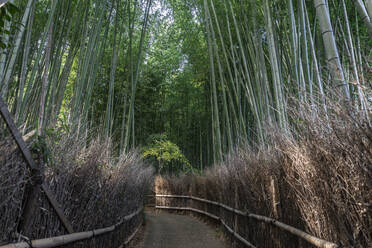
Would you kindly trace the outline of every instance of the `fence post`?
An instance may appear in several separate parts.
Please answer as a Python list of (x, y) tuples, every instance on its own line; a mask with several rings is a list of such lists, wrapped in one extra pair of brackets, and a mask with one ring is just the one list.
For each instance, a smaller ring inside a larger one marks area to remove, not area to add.
[[(234, 207), (235, 209), (239, 209), (238, 202), (239, 201), (238, 198), (238, 188), (235, 184), (234, 190), (235, 194), (234, 205), (235, 205)], [(238, 215), (235, 211), (234, 213), (234, 229), (235, 233), (238, 233), (239, 232), (238, 227)], [(234, 239), (234, 247), (237, 247), (238, 245), (238, 243), (236, 239)]]
[(21, 135), (16, 126), (5, 102), (4, 102), (0, 96), (0, 111), (1, 115), (5, 122), (10, 132), (23, 156), (26, 163), (29, 166), (31, 174), (31, 182), (28, 183), (26, 187), (25, 194), (22, 205), (22, 211), (21, 220), (17, 230), (21, 233), (25, 233), (28, 229), (31, 223), (31, 219), (36, 206), (38, 197), (40, 192), (40, 186), (42, 182), (41, 174), (39, 168), (34, 161), (31, 154), (26, 145)]
[(40, 194), (40, 183), (30, 182), (26, 187), (26, 188), (23, 201), (21, 218), (20, 223), (18, 227), (18, 232), (24, 234), (29, 230), (30, 230), (32, 217), (34, 216), (36, 211), (38, 198)]
[(276, 180), (274, 176), (271, 176), (271, 186), (272, 200), (274, 216), (277, 220), (280, 216), (280, 199), (278, 187)]
[(42, 177), (43, 175), (32, 157), (31, 153), (17, 128), (5, 102), (4, 102), (0, 96), (0, 113), (4, 120), (10, 132), (22, 154), (28, 167), (30, 168), (31, 172), (32, 180), (31, 189), (28, 189), (29, 194), (28, 195), (24, 202), (24, 212), (22, 218), (23, 218), (20, 227), (24, 231), (30, 223), (31, 214), (36, 205), (39, 193), (42, 188), (54, 210), (55, 210), (64, 227), (66, 228), (69, 233), (73, 233), (72, 225), (68, 222), (62, 211), (59, 207), (59, 203), (55, 200), (47, 186), (43, 182)]
[[(280, 206), (280, 198), (278, 186), (275, 176), (271, 176), (270, 179), (270, 185), (272, 197), (273, 210), (274, 218), (279, 220), (281, 211)], [(274, 235), (278, 236), (277, 237), (274, 241), (277, 247), (281, 247), (281, 243), (280, 234), (278, 230), (274, 230)]]

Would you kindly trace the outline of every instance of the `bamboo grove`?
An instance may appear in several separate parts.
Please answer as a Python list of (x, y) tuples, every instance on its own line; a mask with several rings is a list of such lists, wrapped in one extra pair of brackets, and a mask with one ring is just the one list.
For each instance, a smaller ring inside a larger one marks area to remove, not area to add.
[[(221, 155), (245, 138), (264, 144), (266, 139), (265, 128), (274, 124), (284, 133), (290, 133), (292, 121), (288, 113), (289, 103), (293, 97), (297, 99), (297, 103), (310, 105), (315, 115), (322, 113), (326, 115), (328, 110), (327, 99), (337, 91), (343, 100), (365, 113), (366, 118), (370, 116), (371, 86), (371, 11), (371, 1), (305, 1), (301, 0), (275, 1), (228, 1), (220, 2), (204, 0), (204, 5), (210, 60), (214, 124), (213, 129), (215, 133), (214, 145), (216, 158), (221, 160)], [(217, 98), (216, 87), (220, 88), (221, 102)]]
[[(274, 126), (284, 133), (291, 134), (297, 121), (288, 113), (297, 106), (310, 106), (314, 115), (327, 115), (330, 110), (329, 101), (343, 101), (345, 108), (358, 109), (368, 120), (371, 110), (372, 0), (261, 0), (257, 1), (225, 0), (221, 1), (205, 0), (158, 0), (50, 0), (46, 1), (28, 0), (10, 0), (20, 10), (5, 22), (1, 39), (4, 44), (0, 51), (0, 86), (2, 98), (6, 99), (19, 126), (26, 132), (36, 129), (40, 135), (47, 128), (63, 125), (76, 135), (76, 139), (87, 139), (92, 131), (115, 140), (116, 152), (123, 152), (139, 145), (145, 145), (148, 135), (166, 132), (171, 140), (178, 144), (195, 167), (200, 167), (223, 160), (224, 154), (245, 143), (265, 145), (268, 139), (267, 129)], [(142, 103), (143, 93), (156, 88), (156, 94)], [(158, 106), (150, 111), (157, 113), (148, 116), (143, 106)], [(159, 126), (154, 123), (147, 127), (149, 122), (162, 122)]]
[(114, 96), (114, 83), (118, 57), (122, 53), (127, 55), (129, 78), (123, 101), (124, 105), (128, 102), (128, 106), (121, 107), (123, 114), (122, 129), (120, 149), (125, 150), (129, 149), (130, 137), (135, 136), (130, 127), (134, 126), (133, 108), (137, 81), (140, 73), (144, 55), (143, 51), (148, 39), (147, 34), (147, 28), (152, 1), (79, 1), (70, 0), (66, 1), (42, 1), (30, 0), (26, 1), (19, 1), (19, 9), (24, 10), (19, 23), (15, 20), (6, 22), (6, 27), (15, 33), (3, 35), (2, 39), (6, 46), (1, 52), (1, 89), (2, 97), (6, 98), (11, 107), (17, 122), (25, 131), (37, 128), (39, 136), (45, 128), (56, 125), (61, 115), (65, 117), (66, 125), (76, 132), (76, 139), (83, 138), (92, 127), (91, 120), (95, 110), (91, 107), (94, 87), (101, 82), (100, 70), (104, 50), (110, 47), (112, 55), (108, 79), (109, 89), (107, 93), (107, 105), (102, 126), (103, 132), (107, 137), (111, 136), (114, 120), (118, 114), (113, 112)]

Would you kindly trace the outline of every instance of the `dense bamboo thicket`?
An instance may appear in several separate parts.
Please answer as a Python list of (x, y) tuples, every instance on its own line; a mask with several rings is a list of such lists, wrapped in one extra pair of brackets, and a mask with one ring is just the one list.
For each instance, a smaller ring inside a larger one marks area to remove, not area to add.
[[(214, 139), (213, 138), (214, 161), (220, 161), (222, 154), (232, 150), (238, 144), (248, 141), (252, 144), (265, 144), (269, 139), (265, 128), (272, 125), (279, 127), (279, 131), (290, 134), (292, 125), (298, 120), (287, 111), (299, 104), (311, 105), (314, 118), (320, 114), (327, 114), (333, 101), (337, 101), (340, 97), (345, 100), (344, 108), (354, 108), (369, 119), (371, 107), (371, 36), (366, 27), (361, 21), (364, 14), (359, 16), (352, 1), (292, 1), (231, 1), (217, 2), (204, 0), (205, 23), (209, 49), (212, 106)], [(362, 6), (364, 12), (370, 1), (354, 1), (357, 6)], [(335, 99), (333, 91), (340, 92)], [(220, 90), (216, 90), (215, 84), (219, 84)], [(297, 98), (295, 105), (290, 99)]]
[[(118, 222), (120, 218), (142, 207), (144, 195), (151, 182), (153, 170), (143, 161), (140, 151), (134, 151), (134, 103), (136, 87), (149, 37), (147, 29), (152, 1), (120, 0), (109, 1), (61, 0), (40, 1), (36, 0), (12, 0), (1, 3), (0, 30), (0, 95), (7, 104), (20, 131), (24, 134), (34, 134), (29, 140), (31, 149), (45, 180), (75, 231), (83, 231), (110, 226)], [(61, 222), (43, 194), (37, 195), (37, 206), (27, 226), (23, 226), (25, 206), (30, 193), (27, 189), (35, 181), (22, 158), (4, 123), (0, 119), (0, 243), (14, 242), (24, 237), (36, 239), (66, 234)], [(131, 234), (141, 221), (141, 214), (107, 237), (83, 242), (77, 246), (91, 247), (118, 246)], [(112, 137), (114, 127), (122, 130), (118, 136)]]
[(1, 8), (16, 5), (18, 12), (9, 7), (9, 16), (3, 20), (0, 54), (0, 89), (24, 134), (36, 129), (40, 135), (47, 130), (65, 126), (76, 133), (76, 139), (86, 139), (90, 129), (98, 130), (101, 135), (114, 141), (113, 153), (119, 154), (137, 146), (149, 148), (154, 136), (162, 136), (179, 147), (195, 169), (202, 169), (209, 165), (222, 160), (225, 154), (247, 141), (253, 144), (265, 144), (267, 139), (266, 125), (278, 126), (282, 132), (290, 133), (294, 121), (288, 114), (288, 109), (292, 107), (290, 99), (294, 97), (302, 104), (311, 104), (315, 115), (328, 110), (331, 92), (338, 91), (345, 100), (345, 107), (350, 106), (359, 110), (369, 119), (371, 108), (371, 0), (346, 1), (324, 0), (249, 1), (173, 0), (114, 0), (108, 1), (50, 0), (46, 1), (18, 0), (9, 2)]
[[(372, 179), (371, 165), (372, 159), (372, 131), (362, 113), (357, 111), (347, 112), (339, 105), (333, 105), (327, 116), (314, 118), (310, 107), (301, 111), (301, 127), (296, 137), (280, 134), (275, 130), (271, 131), (271, 148), (254, 148), (248, 145), (241, 148), (230, 154), (225, 162), (216, 165), (202, 176), (164, 177), (156, 179), (156, 193), (164, 194), (191, 195), (219, 202), (238, 209), (274, 218), (324, 239), (346, 247), (370, 247), (372, 243), (371, 229), (372, 223), (371, 211)], [(311, 247), (305, 242), (272, 226), (241, 217), (237, 221), (231, 213), (223, 212), (222, 217), (231, 227), (235, 227), (242, 236), (258, 247)], [(163, 204), (173, 206), (184, 206), (186, 202), (178, 202), (174, 200), (166, 200)], [(212, 206), (208, 211), (215, 211)]]
[[(2, 18), (2, 26), (0, 58), (0, 89), (2, 98), (7, 101), (18, 125), (22, 127), (22, 131), (26, 133), (37, 128), (39, 137), (49, 128), (55, 128), (64, 125), (74, 132), (77, 139), (87, 139), (87, 134), (92, 127), (110, 139), (113, 134), (113, 128), (121, 130), (120, 144), (114, 147), (126, 152), (133, 148), (132, 129), (134, 103), (136, 87), (149, 37), (147, 30), (150, 9), (152, 1), (80, 1), (76, 0), (60, 1), (56, 0), (46, 1), (28, 0), (30, 1), (10, 1), (2, 8), (19, 9)], [(118, 65), (125, 69), (118, 73)], [(120, 104), (114, 104), (120, 98)], [(115, 76), (121, 74), (119, 79)]]
[[(127, 158), (134, 147), (161, 173), (178, 174), (182, 172), (196, 175), (179, 179), (173, 178), (165, 179), (162, 190), (172, 193), (191, 193), (230, 204), (275, 217), (306, 230), (320, 237), (348, 246), (371, 247), (371, 192), (372, 14), (372, 0), (260, 0), (89, 0), (10, 0), (0, 6), (0, 95), (7, 103), (23, 135), (33, 132), (37, 133), (36, 151), (42, 146), (43, 155), (38, 160), (46, 165), (45, 170), (49, 183), (62, 202), (67, 201), (66, 211), (80, 229), (93, 223), (79, 222), (73, 199), (66, 195), (82, 187), (92, 210), (113, 200), (106, 192), (104, 181), (119, 195), (129, 189), (124, 184), (150, 172), (142, 166), (123, 166), (120, 158), (114, 163), (102, 162), (100, 156)], [(12, 232), (11, 216), (17, 221), (24, 182), (28, 180), (28, 173), (15, 166), (18, 162), (4, 157), (0, 177), (17, 177), (18, 184), (5, 180), (0, 192), (6, 199), (0, 206), (8, 211), (6, 236)], [(242, 221), (238, 226), (249, 240), (261, 247), (286, 246), (288, 237), (262, 226), (252, 229), (255, 224)], [(269, 189), (271, 177), (278, 184), (279, 205), (274, 208)], [(147, 186), (146, 179), (133, 181), (133, 190)], [(5, 131), (0, 136), (4, 151), (10, 150)], [(98, 136), (112, 142), (100, 146), (96, 141)], [(45, 227), (40, 233), (57, 229)], [(134, 156), (129, 164), (140, 160)], [(295, 240), (293, 246), (303, 246)], [(67, 193), (59, 193), (65, 187)], [(115, 214), (123, 213), (115, 208)], [(49, 140), (45, 147), (43, 140)]]
[[(321, 0), (307, 1), (213, 1), (203, 0), (204, 23), (209, 56), (210, 96), (212, 131), (212, 144), (214, 167), (198, 175), (180, 177), (163, 177), (158, 181), (157, 193), (168, 194), (192, 195), (223, 203), (230, 206), (275, 218), (320, 237), (347, 247), (368, 247), (372, 245), (371, 230), (372, 211), (369, 199), (372, 193), (371, 142), (371, 53), (370, 14), (366, 14), (371, 1), (325, 1)], [(237, 228), (242, 236), (259, 247), (309, 247), (305, 243), (270, 226), (266, 226), (247, 219), (237, 220), (230, 214), (222, 213), (230, 226)], [(185, 204), (177, 201), (165, 201), (164, 204)]]
[[(48, 138), (43, 146), (35, 142), (30, 146), (34, 153), (38, 154), (37, 161), (42, 163), (44, 169), (45, 181), (60, 204), (65, 214), (76, 232), (86, 231), (109, 226), (117, 223), (122, 217), (132, 213), (143, 205), (144, 196), (152, 182), (153, 169), (145, 164), (137, 151), (129, 153), (118, 158), (111, 157), (109, 149), (111, 143), (96, 139), (87, 147), (75, 140), (73, 136), (68, 136), (61, 139), (56, 144), (54, 138)], [(32, 219), (26, 229), (19, 230), (23, 209), (23, 204), (27, 185), (31, 182), (30, 173), (15, 144), (10, 137), (1, 141), (0, 156), (1, 171), (0, 176), (1, 185), (0, 190), (0, 234), (0, 243), (7, 243), (16, 241), (21, 238), (20, 234), (31, 239), (37, 239), (66, 234), (66, 231), (53, 209), (48, 202), (44, 194), (38, 196), (36, 209), (32, 214)], [(76, 245), (80, 247), (97, 247), (110, 246), (117, 247), (122, 244), (142, 221), (143, 215), (137, 217), (122, 226), (119, 230), (107, 236), (85, 241)]]

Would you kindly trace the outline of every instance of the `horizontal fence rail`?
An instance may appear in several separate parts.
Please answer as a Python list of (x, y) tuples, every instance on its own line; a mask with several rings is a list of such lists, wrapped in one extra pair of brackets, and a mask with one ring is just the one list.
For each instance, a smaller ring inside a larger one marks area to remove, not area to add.
[[(0, 248), (49, 248), (56, 247), (68, 244), (75, 242), (93, 238), (105, 234), (110, 233), (114, 231), (123, 224), (139, 214), (143, 211), (143, 206), (134, 212), (124, 217), (123, 217), (121, 221), (111, 226), (103, 228), (82, 232), (75, 233), (53, 237), (42, 239), (35, 240), (28, 242), (24, 242), (16, 243), (0, 246)], [(141, 224), (139, 226), (119, 248), (124, 248), (134, 237), (140, 228)]]
[[(188, 199), (197, 201), (202, 202), (213, 205), (218, 206), (226, 210), (242, 216), (257, 220), (264, 223), (273, 225), (277, 227), (282, 230), (286, 231), (304, 240), (317, 247), (322, 248), (340, 248), (337, 244), (324, 240), (309, 234), (301, 230), (294, 227), (288, 225), (277, 220), (264, 216), (258, 215), (251, 213), (242, 211), (231, 207), (221, 203), (193, 196), (177, 195), (164, 195), (158, 194), (153, 197), (160, 198), (169, 198)], [(220, 221), (223, 226), (240, 241), (248, 247), (254, 248), (256, 247), (246, 240), (225, 223), (223, 219), (219, 217), (201, 210), (193, 208), (185, 207), (179, 207), (159, 206), (155, 205), (155, 208), (160, 209), (178, 210), (185, 211), (190, 211), (199, 213)]]
[(253, 245), (242, 237), (237, 233), (230, 227), (225, 223), (223, 219), (217, 216), (201, 210), (193, 208), (187, 207), (170, 207), (160, 206), (156, 206), (157, 209), (167, 209), (171, 210), (188, 211), (196, 212), (207, 216), (221, 222), (222, 225), (232, 234), (243, 243), (249, 247), (254, 248), (256, 248), (257, 247)]
[(132, 240), (136, 235), (139, 230), (140, 230), (142, 224), (142, 220), (141, 222), (137, 228), (128, 238), (123, 244), (118, 247), (119, 248), (123, 248), (127, 247), (127, 246)]

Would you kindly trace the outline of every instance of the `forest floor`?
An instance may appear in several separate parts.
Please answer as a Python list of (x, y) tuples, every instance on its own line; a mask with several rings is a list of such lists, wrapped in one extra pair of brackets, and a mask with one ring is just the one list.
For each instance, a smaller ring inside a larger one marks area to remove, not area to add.
[(146, 225), (143, 236), (143, 241), (140, 247), (143, 248), (202, 248), (204, 247), (209, 248), (224, 248), (226, 247), (218, 236), (218, 232), (206, 224), (190, 216), (171, 214), (162, 212), (146, 211), (145, 215), (146, 221)]

